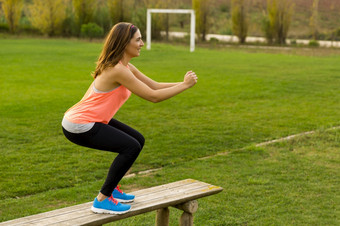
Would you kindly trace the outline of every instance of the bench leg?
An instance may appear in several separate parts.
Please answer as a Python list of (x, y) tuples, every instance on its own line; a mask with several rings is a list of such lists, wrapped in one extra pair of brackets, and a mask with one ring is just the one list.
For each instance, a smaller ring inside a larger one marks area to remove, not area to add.
[(193, 200), (176, 206), (175, 207), (184, 211), (180, 218), (179, 226), (193, 226), (193, 219), (194, 221), (193, 213), (195, 213), (197, 211), (198, 207), (198, 202), (195, 200)]
[(194, 220), (193, 214), (185, 212), (184, 211), (180, 218), (180, 224), (178, 225), (183, 226), (193, 226), (193, 218)]
[(165, 208), (164, 208), (157, 210), (156, 221), (156, 226), (169, 226), (169, 208), (167, 207)]

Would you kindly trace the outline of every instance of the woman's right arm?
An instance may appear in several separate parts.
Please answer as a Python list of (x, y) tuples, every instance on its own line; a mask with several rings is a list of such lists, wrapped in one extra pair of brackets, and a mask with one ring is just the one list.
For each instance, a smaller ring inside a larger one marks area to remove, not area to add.
[(173, 83), (165, 82), (167, 83), (162, 82), (158, 82), (153, 80), (145, 75), (141, 72), (133, 65), (130, 62), (129, 64), (129, 68), (130, 70), (135, 76), (137, 78), (144, 83), (154, 90), (167, 88), (170, 87), (177, 85), (178, 85), (178, 81), (177, 83)]
[(144, 83), (135, 77), (133, 73), (129, 70), (121, 69), (115, 73), (114, 78), (115, 81), (124, 86), (128, 89), (133, 93), (142, 98), (155, 103), (168, 99), (176, 95), (193, 86), (197, 83), (197, 77), (195, 73), (191, 71), (187, 72), (184, 78), (184, 81), (177, 84), (173, 86), (161, 89), (154, 90)]

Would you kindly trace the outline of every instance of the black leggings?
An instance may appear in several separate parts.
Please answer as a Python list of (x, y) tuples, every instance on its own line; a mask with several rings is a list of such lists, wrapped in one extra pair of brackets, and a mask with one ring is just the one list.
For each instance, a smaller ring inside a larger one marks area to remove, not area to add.
[(119, 153), (111, 165), (105, 182), (101, 189), (101, 193), (107, 196), (110, 196), (114, 189), (135, 161), (143, 147), (145, 140), (142, 134), (130, 127), (112, 118), (108, 124), (98, 123), (96, 122), (90, 130), (86, 132), (77, 134), (68, 132), (63, 127), (63, 132), (67, 139), (76, 144), (87, 147), (107, 151)]

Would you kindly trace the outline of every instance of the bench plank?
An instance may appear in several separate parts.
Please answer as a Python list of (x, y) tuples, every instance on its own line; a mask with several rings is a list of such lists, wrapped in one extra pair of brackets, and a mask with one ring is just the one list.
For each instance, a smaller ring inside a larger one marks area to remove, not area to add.
[[(207, 186), (208, 184), (201, 182), (187, 180), (183, 181), (172, 183), (138, 191), (132, 193), (137, 196), (134, 204), (133, 208), (138, 210), (140, 205), (142, 205), (142, 207), (146, 207), (147, 204), (152, 203), (154, 204), (157, 199), (165, 199), (169, 194), (176, 195), (184, 191), (190, 191), (187, 189), (201, 188), (203, 184), (203, 186)], [(81, 217), (83, 216), (79, 213), (83, 213), (83, 215), (87, 215), (86, 210), (89, 210), (93, 202), (88, 203), (64, 208), (57, 211), (53, 211), (45, 213), (39, 214), (39, 216), (35, 215), (26, 217), (26, 223), (30, 218), (33, 220), (32, 223), (38, 224), (40, 219), (52, 218), (56, 221), (59, 217), (63, 218), (70, 217), (69, 215), (76, 214)], [(166, 195), (163, 193), (166, 192)], [(142, 200), (142, 202), (139, 201)]]
[(70, 207), (55, 210), (48, 212), (25, 217), (1, 223), (0, 225), (100, 225), (144, 213), (163, 208), (180, 204), (203, 197), (218, 193), (222, 191), (222, 188), (192, 179), (181, 180), (176, 182), (145, 189), (144, 189), (130, 193), (136, 195), (135, 201), (131, 204), (132, 208), (128, 213), (121, 215), (99, 214), (94, 214), (90, 209), (92, 205), (92, 202), (85, 203)]

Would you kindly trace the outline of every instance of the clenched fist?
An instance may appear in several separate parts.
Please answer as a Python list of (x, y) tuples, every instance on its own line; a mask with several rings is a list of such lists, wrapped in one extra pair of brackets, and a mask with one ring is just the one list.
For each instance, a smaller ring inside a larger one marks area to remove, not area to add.
[(190, 71), (189, 71), (185, 74), (184, 79), (184, 83), (188, 85), (189, 87), (190, 88), (194, 86), (197, 82), (198, 78), (196, 74), (194, 73), (196, 72)]

